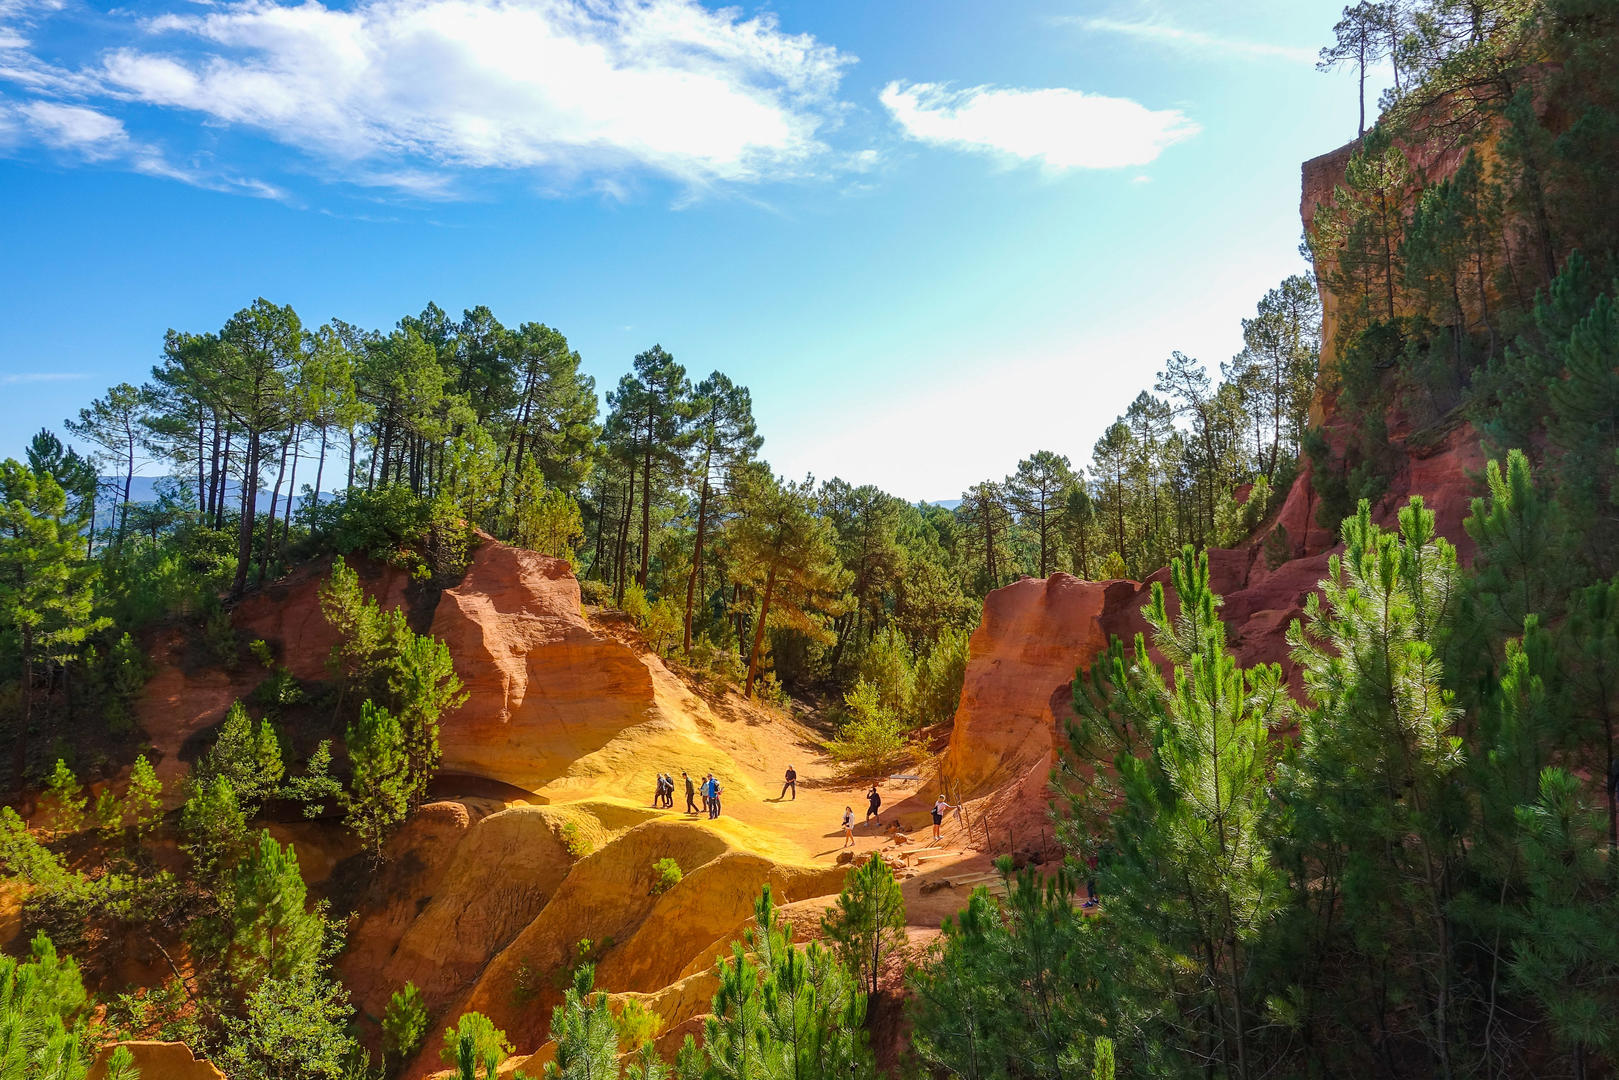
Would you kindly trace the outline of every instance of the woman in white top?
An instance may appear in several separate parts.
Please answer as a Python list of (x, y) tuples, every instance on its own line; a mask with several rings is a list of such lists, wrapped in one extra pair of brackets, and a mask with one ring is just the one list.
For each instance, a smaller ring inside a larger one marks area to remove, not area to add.
[(937, 842), (941, 840), (941, 827), (945, 812), (957, 808), (946, 802), (944, 795), (940, 794), (935, 805), (932, 810), (933, 841)]
[(855, 846), (855, 839), (853, 834), (854, 816), (852, 806), (846, 806), (842, 822), (845, 839), (844, 847)]

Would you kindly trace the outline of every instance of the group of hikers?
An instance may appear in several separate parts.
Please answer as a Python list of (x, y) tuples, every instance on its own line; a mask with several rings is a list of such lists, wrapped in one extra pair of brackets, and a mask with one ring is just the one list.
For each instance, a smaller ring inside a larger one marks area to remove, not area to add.
[[(711, 819), (720, 817), (723, 787), (712, 772), (708, 773), (700, 783), (695, 783), (689, 773), (683, 770), (681, 776), (683, 781), (686, 804), (686, 813), (695, 815), (701, 812)], [(660, 773), (657, 777), (653, 807), (673, 809), (676, 782), (671, 774)], [(702, 810), (698, 809), (696, 800), (700, 793), (702, 801)]]
[[(695, 783), (688, 772), (682, 771), (687, 814), (705, 813), (711, 820), (720, 816), (722, 787), (713, 773), (708, 773), (700, 783)], [(677, 783), (671, 774), (659, 773), (657, 777), (653, 806), (672, 810)], [(959, 806), (948, 803), (941, 792), (932, 809), (932, 842), (939, 843), (945, 812), (959, 810)], [(864, 823), (869, 825), (875, 818), (881, 826), (879, 814), (883, 799), (874, 781), (867, 793), (868, 806)], [(776, 801), (796, 800), (797, 772), (790, 763), (785, 770), (782, 792)], [(844, 839), (843, 847), (855, 846), (854, 828), (855, 818), (852, 806), (846, 806), (841, 823)], [(700, 794), (702, 801), (702, 810), (697, 809), (696, 800)]]

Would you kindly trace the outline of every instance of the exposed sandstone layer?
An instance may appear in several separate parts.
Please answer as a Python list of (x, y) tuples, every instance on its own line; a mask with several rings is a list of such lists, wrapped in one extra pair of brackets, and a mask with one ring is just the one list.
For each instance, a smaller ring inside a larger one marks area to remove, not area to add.
[(117, 1045), (122, 1045), (131, 1051), (138, 1074), (144, 1080), (227, 1080), (224, 1074), (205, 1059), (198, 1060), (183, 1042), (132, 1041), (107, 1047), (102, 1050), (86, 1075), (86, 1080), (105, 1080), (109, 1060)]
[(651, 673), (641, 658), (619, 641), (591, 630), (581, 613), (579, 586), (568, 563), (490, 541), (479, 546), (463, 582), (442, 594), (430, 631), (448, 644), (468, 693), (466, 704), (442, 722), (444, 769), (487, 777), (535, 790), (566, 773), (574, 762), (600, 749), (626, 728), (647, 721), (655, 704)]

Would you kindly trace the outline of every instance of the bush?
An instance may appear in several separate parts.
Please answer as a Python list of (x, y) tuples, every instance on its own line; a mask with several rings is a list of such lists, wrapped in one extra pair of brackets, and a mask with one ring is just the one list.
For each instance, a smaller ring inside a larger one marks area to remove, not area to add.
[(369, 490), (354, 489), (340, 493), (299, 514), (326, 548), (342, 555), (357, 552), (408, 570), (418, 579), (455, 577), (465, 570), (475, 535), (452, 500), (418, 495), (404, 485), (394, 484)]
[(593, 579), (581, 579), (579, 583), (581, 594), (581, 602), (586, 605), (599, 606), (609, 606), (612, 601), (612, 589), (607, 583)]
[(391, 996), (382, 1023), (384, 1035), (384, 1052), (397, 1062), (401, 1062), (415, 1054), (425, 1040), (431, 1020), (418, 989), (413, 982), (407, 982), (405, 986)]
[(882, 707), (876, 687), (861, 678), (845, 697), (845, 704), (848, 714), (835, 739), (824, 744), (833, 759), (859, 772), (884, 773), (907, 754), (908, 746), (907, 733), (899, 718)]
[(664, 1019), (637, 1000), (632, 998), (627, 1000), (613, 1019), (618, 1032), (620, 1046), (623, 1052), (633, 1052), (654, 1039), (662, 1028)]
[(560, 829), (560, 842), (569, 855), (575, 859), (581, 859), (590, 854), (593, 849), (591, 842), (582, 832), (576, 822), (568, 821), (563, 824)]
[(650, 609), (641, 627), (651, 649), (662, 657), (669, 657), (682, 643), (684, 626), (682, 609), (670, 597), (660, 598)]
[(683, 872), (677, 861), (671, 857), (664, 857), (653, 862), (652, 869), (651, 895), (660, 895), (679, 884), (683, 877)]
[(637, 582), (629, 582), (624, 588), (623, 599), (619, 607), (638, 627), (643, 626), (650, 612), (650, 606), (643, 588)]

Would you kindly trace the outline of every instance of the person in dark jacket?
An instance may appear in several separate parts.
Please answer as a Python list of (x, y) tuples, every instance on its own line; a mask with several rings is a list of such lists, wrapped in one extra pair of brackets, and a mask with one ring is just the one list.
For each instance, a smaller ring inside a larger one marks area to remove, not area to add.
[(687, 806), (685, 811), (689, 814), (695, 814), (699, 812), (694, 802), (695, 792), (695, 787), (693, 782), (688, 773), (683, 770), (682, 777), (684, 781), (685, 796)]
[(865, 821), (868, 825), (873, 818), (878, 817), (881, 804), (881, 797), (874, 781), (867, 794), (868, 802), (868, 809), (865, 817)]
[(784, 783), (781, 794), (778, 798), (778, 802), (786, 798), (789, 791), (791, 789), (793, 801), (796, 801), (796, 785), (797, 775), (795, 770), (791, 764), (786, 769), (784, 776)]

